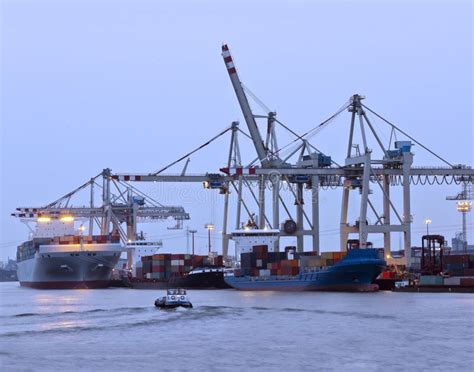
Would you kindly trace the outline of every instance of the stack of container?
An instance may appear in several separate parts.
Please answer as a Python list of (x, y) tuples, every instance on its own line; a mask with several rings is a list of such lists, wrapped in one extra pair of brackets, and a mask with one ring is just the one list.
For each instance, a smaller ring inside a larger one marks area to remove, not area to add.
[(277, 271), (277, 275), (283, 275), (294, 276), (299, 274), (299, 263), (297, 259), (293, 259), (291, 260), (284, 260), (280, 261), (279, 266), (280, 266), (278, 270)]
[(214, 265), (218, 266), (222, 266), (223, 259), (222, 256), (217, 256), (210, 258), (207, 256), (198, 256), (187, 254), (156, 254), (152, 256), (145, 256), (141, 258), (141, 263), (137, 264), (135, 270), (135, 274), (138, 279), (151, 279), (155, 280), (166, 281), (173, 277), (182, 277), (196, 267), (202, 267)]
[(466, 287), (474, 287), (474, 255), (464, 254), (452, 254), (443, 256), (443, 271), (445, 275), (449, 275), (449, 277), (438, 275), (421, 275), (419, 282), (419, 286), (433, 286)]
[(443, 256), (443, 264), (445, 272), (449, 272), (453, 276), (474, 276), (474, 255), (463, 254), (461, 255), (451, 255)]
[(257, 245), (252, 248), (252, 252), (241, 253), (241, 269), (235, 273), (238, 276), (293, 276), (298, 275), (301, 269), (319, 269), (323, 267), (334, 265), (346, 255), (346, 252), (323, 252), (320, 257), (314, 252), (305, 252), (295, 253), (295, 247), (286, 247), (285, 252), (268, 252), (268, 246), (264, 245)]

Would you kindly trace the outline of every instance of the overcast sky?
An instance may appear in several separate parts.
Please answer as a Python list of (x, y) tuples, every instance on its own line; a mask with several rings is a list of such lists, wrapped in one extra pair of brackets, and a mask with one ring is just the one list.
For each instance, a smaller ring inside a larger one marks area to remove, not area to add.
[[(156, 170), (204, 142), (235, 120), (240, 120), (242, 129), (246, 127), (220, 54), (221, 43), (228, 42), (242, 80), (267, 106), (277, 111), (278, 118), (297, 132), (303, 133), (334, 113), (354, 92), (365, 95), (367, 104), (452, 163), (473, 164), (473, 9), (471, 1), (344, 2), (340, 1), (168, 1), (3, 1), (1, 6), (1, 212), (0, 259), (15, 255), (16, 245), (27, 238), (27, 227), (8, 215), (18, 206), (40, 206), (58, 198), (107, 167), (116, 172), (144, 173)], [(147, 184), (140, 186), (165, 204), (182, 204), (192, 215), (189, 227), (198, 229), (198, 246), (204, 254), (206, 241), (203, 226), (209, 221), (216, 224), (214, 243), (220, 246), (217, 235), (221, 229), (222, 198), (218, 195), (202, 197), (201, 186)], [(455, 186), (417, 186), (412, 192), (413, 243), (418, 245), (426, 216), (432, 219), (431, 229), (450, 238), (460, 229), (460, 218), (453, 203), (444, 199), (460, 190)], [(338, 250), (341, 189), (321, 193), (321, 245), (323, 250)], [(346, 112), (311, 141), (341, 164), (344, 160), (350, 116)], [(225, 137), (191, 159), (189, 171), (193, 173), (216, 172), (226, 161), (229, 137)], [(168, 230), (171, 222), (142, 227), (152, 238), (164, 238), (166, 251), (186, 250), (185, 232)], [(415, 146), (415, 165), (445, 165), (419, 147)], [(255, 157), (254, 149), (241, 137), (242, 150), (246, 163)], [(383, 123), (372, 118), (386, 144), (391, 133)], [(358, 208), (356, 195), (351, 206), (351, 218), (355, 219)], [(278, 128), (282, 146), (292, 138)], [(382, 235), (368, 238), (380, 247)], [(394, 245), (398, 248), (398, 236), (393, 236)], [(469, 223), (472, 243), (472, 217)], [(263, 113), (256, 104), (256, 113)]]

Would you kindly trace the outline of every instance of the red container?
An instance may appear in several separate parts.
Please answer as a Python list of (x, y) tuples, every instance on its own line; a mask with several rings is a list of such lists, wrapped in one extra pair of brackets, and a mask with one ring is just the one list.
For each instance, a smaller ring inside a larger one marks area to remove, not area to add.
[(474, 278), (461, 278), (460, 281), (460, 286), (465, 287), (474, 287)]
[(153, 265), (152, 268), (152, 272), (156, 272), (165, 273), (166, 271), (166, 266), (158, 265)]
[(444, 263), (448, 264), (451, 263), (464, 263), (468, 264), (469, 262), (469, 255), (446, 255), (448, 256), (443, 256), (443, 259)]
[(96, 238), (97, 243), (103, 243), (107, 242), (107, 238), (105, 236), (101, 235), (97, 236), (97, 240)]
[(184, 256), (186, 255), (182, 254), (171, 254), (171, 258), (169, 259), (174, 260), (184, 260), (185, 257)]
[(384, 279), (390, 279), (390, 272), (386, 271), (385, 271), (383, 272), (382, 273), (381, 278)]
[(256, 245), (252, 247), (252, 251), (255, 253), (267, 253), (268, 251), (268, 246), (266, 245)]

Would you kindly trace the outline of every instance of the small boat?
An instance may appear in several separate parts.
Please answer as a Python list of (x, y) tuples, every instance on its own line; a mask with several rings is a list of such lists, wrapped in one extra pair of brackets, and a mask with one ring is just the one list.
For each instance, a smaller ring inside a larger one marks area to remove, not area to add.
[(155, 302), (155, 306), (159, 308), (166, 309), (171, 309), (179, 307), (190, 308), (194, 307), (191, 302), (190, 302), (185, 289), (167, 289), (167, 295), (157, 299)]

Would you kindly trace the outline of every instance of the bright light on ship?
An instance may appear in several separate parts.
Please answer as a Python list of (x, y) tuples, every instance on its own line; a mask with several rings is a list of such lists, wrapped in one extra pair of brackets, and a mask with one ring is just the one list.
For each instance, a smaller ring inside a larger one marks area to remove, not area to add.
[(65, 222), (70, 222), (74, 221), (74, 217), (73, 216), (65, 215), (66, 216), (62, 216), (60, 219), (60, 221)]
[(457, 203), (457, 211), (467, 213), (465, 212), (470, 212), (472, 208), (472, 202), (468, 201), (460, 201), (458, 202)]
[(37, 222), (45, 223), (46, 222), (50, 222), (51, 220), (51, 218), (50, 217), (46, 217), (42, 216), (44, 217), (38, 217)]

